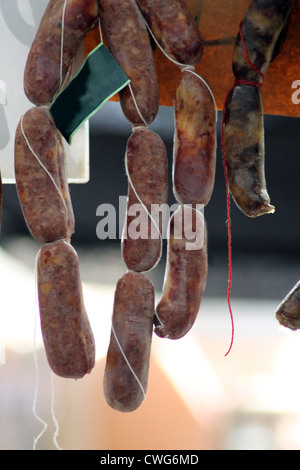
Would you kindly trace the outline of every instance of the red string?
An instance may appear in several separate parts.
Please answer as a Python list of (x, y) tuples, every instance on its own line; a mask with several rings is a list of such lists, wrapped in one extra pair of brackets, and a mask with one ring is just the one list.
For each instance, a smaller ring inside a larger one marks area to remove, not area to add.
[[(226, 159), (224, 138), (225, 114), (228, 97), (236, 85), (261, 86), (261, 82), (242, 79), (236, 79), (233, 86), (228, 90), (224, 102), (222, 119), (221, 140), (225, 181), (227, 211), (227, 226), (228, 248), (228, 278), (227, 299), (230, 315), (232, 331), (230, 346), (225, 356), (227, 356), (231, 350), (233, 344), (235, 331), (233, 315), (231, 306), (231, 302), (232, 272), (232, 257), (231, 234), (231, 221), (230, 198), (230, 193), (228, 179), (228, 172), (226, 163)], [(246, 60), (253, 70), (255, 70), (264, 80), (264, 75), (250, 60), (243, 35), (241, 30), (243, 19), (239, 25), (239, 32)]]
[(241, 85), (256, 86), (258, 87), (262, 85), (263, 84), (255, 81), (251, 81), (242, 79), (236, 79), (234, 83), (236, 85)]
[(228, 278), (227, 301), (228, 305), (230, 314), (231, 324), (232, 329), (231, 340), (229, 348), (225, 356), (229, 354), (233, 344), (235, 330), (230, 298), (231, 294), (232, 276), (232, 259), (231, 236), (231, 222), (230, 199), (230, 195), (228, 179), (228, 172), (226, 162), (224, 139), (225, 111), (228, 97), (233, 88), (234, 87), (228, 90), (224, 103), (222, 119), (221, 144), (222, 146), (223, 164), (225, 176), (226, 201), (227, 207), (227, 227), (228, 249)]
[[(243, 20), (242, 20), (239, 25), (239, 34), (242, 42), (244, 54), (247, 61), (251, 68), (256, 72), (264, 79), (264, 75), (251, 61), (249, 57), (248, 51), (246, 45), (244, 37), (242, 33), (242, 26)], [(259, 85), (261, 85), (257, 82), (254, 82), (256, 86)]]

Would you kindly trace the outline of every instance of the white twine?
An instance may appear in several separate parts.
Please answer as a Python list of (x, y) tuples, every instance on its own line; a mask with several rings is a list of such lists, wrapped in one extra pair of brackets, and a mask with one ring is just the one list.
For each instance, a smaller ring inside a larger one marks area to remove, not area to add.
[(34, 354), (35, 376), (35, 385), (32, 410), (34, 417), (41, 423), (43, 427), (40, 433), (35, 437), (34, 436), (33, 446), (33, 450), (35, 450), (38, 443), (38, 442), (43, 435), (46, 431), (48, 427), (48, 423), (39, 416), (37, 412), (37, 399), (39, 384), (39, 367), (37, 358), (36, 341), (35, 339), (36, 335), (36, 328), (35, 326), (34, 333)]
[(34, 340), (33, 351), (35, 370), (35, 387), (33, 401), (33, 409), (32, 407), (34, 417), (42, 424), (43, 428), (36, 438), (34, 438), (33, 446), (33, 450), (35, 450), (38, 442), (42, 436), (46, 431), (48, 425), (38, 414), (36, 410), (39, 381), (39, 368), (37, 356), (36, 338), (37, 326), (38, 303), (37, 298), (38, 300), (37, 289), (37, 267), (39, 252), (36, 257), (35, 264), (34, 276), (35, 280), (35, 306), (34, 329)]
[(52, 182), (60, 197), (66, 211), (67, 213), (67, 207), (64, 199), (61, 192), (56, 183), (53, 177), (50, 173), (46, 167), (41, 161), (33, 149), (29, 142), (24, 130), (23, 123), (24, 115), (23, 115), (20, 122), (21, 130), (22, 134), (29, 149), (40, 165), (46, 173)]
[(191, 73), (201, 80), (206, 87), (210, 94), (213, 101), (216, 112), (216, 122), (217, 120), (217, 116), (218, 116), (217, 112), (217, 108), (215, 98), (213, 93), (211, 89), (208, 84), (201, 75), (197, 74), (194, 70), (188, 67), (183, 67), (182, 72), (185, 71)]
[(100, 40), (101, 44), (103, 42), (103, 38), (102, 31), (101, 23), (100, 14), (98, 17), (98, 24), (99, 32)]
[(145, 400), (146, 396), (145, 391), (138, 377), (134, 371), (132, 367), (129, 362), (128, 358), (127, 358), (123, 349), (119, 341), (114, 328), (113, 323), (111, 324), (111, 328), (117, 344), (124, 359), (127, 365), (137, 382), (142, 392), (143, 396), (143, 400)]
[(159, 316), (156, 310), (155, 311), (154, 313), (156, 317), (160, 324), (155, 326), (157, 327), (155, 328), (162, 329), (164, 328), (164, 325)]
[(145, 127), (148, 127), (148, 125), (146, 121), (142, 115), (142, 114), (137, 103), (135, 96), (132, 89), (131, 83), (129, 83), (128, 86), (131, 93), (132, 98), (137, 112), (143, 123)]
[[(36, 342), (37, 326), (37, 321), (39, 308), (38, 307), (37, 266), (40, 250), (36, 256), (34, 273), (35, 275), (35, 306), (34, 329), (34, 340), (33, 351), (35, 370), (35, 386), (33, 400), (33, 404), (32, 409), (34, 417), (41, 423), (43, 427), (40, 433), (34, 438), (33, 443), (33, 450), (36, 450), (37, 445), (39, 441), (46, 431), (48, 427), (48, 423), (40, 417), (37, 411), (37, 400), (39, 384), (39, 368), (37, 350)], [(58, 421), (55, 415), (54, 406), (54, 399), (55, 395), (54, 388), (54, 375), (51, 369), (51, 416), (55, 425), (55, 430), (53, 436), (53, 442), (57, 450), (62, 450), (57, 441), (57, 437), (59, 432), (59, 426)]]
[(63, 81), (62, 73), (63, 69), (63, 57), (64, 39), (64, 33), (65, 19), (65, 15), (66, 5), (68, 0), (65, 0), (63, 8), (62, 17), (61, 39), (60, 58), (60, 79), (59, 90), (62, 85)]

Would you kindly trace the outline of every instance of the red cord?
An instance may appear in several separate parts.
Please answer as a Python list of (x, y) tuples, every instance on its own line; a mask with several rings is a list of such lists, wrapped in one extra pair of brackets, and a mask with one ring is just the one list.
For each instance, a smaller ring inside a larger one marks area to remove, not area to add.
[[(243, 20), (242, 20), (239, 25), (239, 33), (242, 43), (245, 56), (246, 59), (251, 68), (256, 72), (264, 79), (264, 75), (251, 61), (249, 57), (248, 51), (246, 45), (245, 40), (242, 33), (242, 26)], [(256, 86), (259, 85), (261, 84), (257, 82), (254, 82)]]
[(227, 92), (224, 103), (222, 119), (221, 144), (222, 146), (223, 164), (225, 176), (226, 200), (227, 206), (227, 227), (228, 249), (228, 280), (227, 299), (230, 315), (232, 329), (231, 340), (229, 348), (225, 356), (227, 356), (232, 348), (234, 337), (234, 332), (235, 332), (233, 315), (230, 300), (232, 280), (232, 260), (231, 237), (231, 224), (230, 201), (230, 195), (228, 179), (228, 173), (227, 169), (225, 152), (224, 137), (225, 113), (228, 95), (232, 91), (233, 87)]
[[(236, 85), (260, 86), (263, 84), (256, 81), (252, 81), (241, 79), (236, 79), (233, 86), (228, 90), (224, 102), (222, 120), (221, 136), (221, 140), (223, 160), (224, 171), (225, 177), (226, 199), (227, 207), (227, 226), (228, 248), (228, 278), (227, 299), (230, 315), (232, 329), (231, 340), (229, 348), (225, 356), (228, 355), (232, 348), (234, 337), (235, 330), (230, 298), (231, 297), (232, 275), (232, 258), (231, 235), (231, 222), (230, 199), (230, 193), (228, 179), (228, 172), (226, 163), (226, 159), (224, 137), (225, 118), (225, 114), (227, 103), (228, 97)], [(264, 75), (250, 60), (243, 35), (241, 29), (243, 21), (242, 19), (239, 26), (239, 32), (241, 39), (244, 51), (245, 57), (249, 65), (264, 79)]]

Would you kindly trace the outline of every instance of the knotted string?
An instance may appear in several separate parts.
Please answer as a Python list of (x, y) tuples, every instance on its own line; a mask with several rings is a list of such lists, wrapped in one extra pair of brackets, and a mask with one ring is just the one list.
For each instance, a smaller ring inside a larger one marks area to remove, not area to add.
[[(35, 306), (34, 327), (34, 338), (33, 351), (35, 371), (35, 387), (34, 392), (32, 409), (34, 417), (37, 419), (42, 426), (42, 429), (38, 435), (34, 437), (33, 442), (33, 450), (36, 450), (38, 443), (48, 428), (48, 424), (45, 420), (41, 418), (37, 411), (37, 404), (38, 392), (40, 380), (39, 371), (38, 354), (36, 340), (37, 333), (38, 313), (39, 308), (38, 303), (38, 281), (37, 277), (38, 273), (38, 269), (37, 269), (40, 252), (40, 250), (36, 256), (35, 263), (35, 298), (36, 302)], [(53, 420), (55, 426), (55, 430), (53, 434), (53, 442), (57, 450), (62, 450), (58, 443), (57, 438), (59, 431), (59, 424), (57, 419), (55, 415), (54, 402), (55, 397), (54, 382), (54, 375), (51, 369), (51, 416)]]
[(262, 79), (262, 82), (243, 79), (235, 79), (233, 86), (227, 91), (224, 102), (222, 120), (221, 137), (221, 141), (225, 182), (227, 212), (227, 227), (228, 249), (228, 278), (227, 299), (230, 315), (232, 330), (231, 340), (229, 348), (225, 355), (226, 356), (228, 355), (232, 348), (235, 330), (230, 297), (231, 299), (232, 275), (232, 267), (231, 224), (230, 194), (228, 179), (228, 171), (226, 162), (225, 141), (224, 137), (225, 119), (228, 98), (234, 88), (238, 85), (243, 85), (260, 87), (263, 83), (264, 75), (250, 60), (244, 37), (242, 33), (242, 28), (243, 20), (240, 21), (239, 28), (239, 33), (241, 40), (245, 57), (247, 62), (253, 70), (259, 74)]

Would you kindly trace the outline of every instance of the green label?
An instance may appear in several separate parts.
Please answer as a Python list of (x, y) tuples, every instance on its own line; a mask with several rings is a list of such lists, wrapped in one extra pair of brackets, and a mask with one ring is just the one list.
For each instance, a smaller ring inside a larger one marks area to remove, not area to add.
[(130, 81), (120, 64), (116, 61), (104, 44), (100, 43), (97, 47), (90, 52), (79, 71), (71, 81), (57, 97), (49, 109), (51, 113), (58, 129), (70, 145), (72, 137), (79, 127), (88, 119), (99, 110), (102, 105), (127, 85)]

